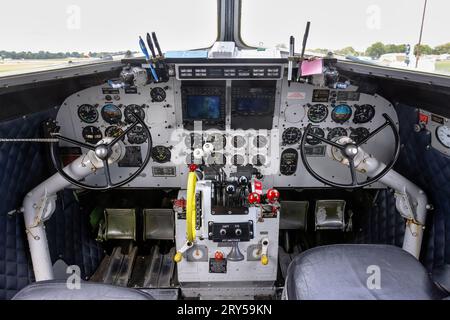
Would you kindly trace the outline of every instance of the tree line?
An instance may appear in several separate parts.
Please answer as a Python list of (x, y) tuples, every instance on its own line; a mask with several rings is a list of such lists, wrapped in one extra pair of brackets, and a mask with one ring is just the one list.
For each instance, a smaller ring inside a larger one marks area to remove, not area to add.
[[(381, 55), (391, 53), (406, 53), (407, 49), (407, 44), (401, 44), (398, 45), (394, 44), (384, 44), (381, 42), (376, 42), (367, 48), (364, 52), (360, 52), (349, 46), (342, 49), (336, 50), (333, 53), (337, 55), (348, 56), (368, 56), (374, 58), (379, 58)], [(417, 55), (419, 49), (420, 55), (427, 55), (434, 54), (438, 55), (445, 54), (450, 54), (450, 42), (445, 44), (437, 46), (433, 48), (428, 45), (415, 45), (413, 51), (414, 55)], [(326, 54), (331, 50), (325, 49), (316, 49), (312, 52), (317, 52), (319, 53)]]
[(78, 58), (89, 58), (87, 57), (96, 58), (101, 58), (106, 56), (110, 56), (124, 54), (128, 53), (127, 51), (117, 52), (91, 52), (87, 53), (73, 52), (60, 52), (54, 53), (47, 51), (32, 52), (28, 51), (29, 52), (21, 51), (22, 52), (0, 50), (0, 56), (4, 59), (55, 59)]

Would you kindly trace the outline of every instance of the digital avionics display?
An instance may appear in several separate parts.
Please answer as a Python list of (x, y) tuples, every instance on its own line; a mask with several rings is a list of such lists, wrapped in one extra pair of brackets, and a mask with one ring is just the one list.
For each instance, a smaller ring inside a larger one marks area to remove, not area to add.
[(255, 98), (237, 98), (236, 101), (236, 111), (240, 113), (256, 114), (261, 113), (266, 113), (271, 110), (270, 100), (266, 98), (257, 98), (253, 97)]
[(220, 118), (221, 105), (220, 104), (220, 96), (214, 96), (192, 95), (187, 96), (186, 112), (188, 118), (194, 120), (198, 120), (207, 119), (216, 120)]

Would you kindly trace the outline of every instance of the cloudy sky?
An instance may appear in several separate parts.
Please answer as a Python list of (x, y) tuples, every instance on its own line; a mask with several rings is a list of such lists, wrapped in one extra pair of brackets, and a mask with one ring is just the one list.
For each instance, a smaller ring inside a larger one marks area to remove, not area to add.
[[(208, 46), (215, 40), (216, 26), (216, 0), (132, 0), (122, 1), (100, 0), (42, 0), (36, 1), (26, 0), (2, 1), (0, 13), (0, 50), (31, 51), (47, 50), (52, 52), (63, 51), (106, 51), (139, 50), (137, 38), (149, 31), (157, 31), (163, 51)], [(287, 42), (291, 34), (297, 37), (298, 51), (306, 21), (312, 21), (308, 47), (334, 49), (351, 46), (359, 50), (364, 49), (372, 43), (378, 41), (386, 43), (417, 43), (418, 39), (424, 0), (354, 0), (338, 1), (324, 0), (320, 1), (288, 0), (243, 0), (242, 37), (248, 43), (254, 45), (262, 43), (265, 47)], [(424, 30), (423, 42), (433, 46), (450, 41), (450, 0), (428, 0), (428, 7)]]

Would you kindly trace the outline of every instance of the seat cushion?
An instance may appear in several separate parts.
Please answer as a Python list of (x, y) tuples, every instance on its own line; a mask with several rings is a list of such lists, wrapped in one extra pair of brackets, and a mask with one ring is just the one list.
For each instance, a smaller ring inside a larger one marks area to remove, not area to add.
[(33, 283), (24, 288), (13, 297), (13, 300), (154, 300), (150, 295), (135, 289), (115, 286), (91, 282), (81, 282), (81, 286), (80, 289), (68, 289), (65, 281), (44, 281)]
[(412, 255), (398, 247), (385, 245), (350, 245), (344, 244), (319, 247), (306, 251), (295, 258), (290, 264), (286, 281), (286, 298), (292, 300), (355, 300), (378, 299), (443, 299), (446, 295), (436, 287), (423, 266)]

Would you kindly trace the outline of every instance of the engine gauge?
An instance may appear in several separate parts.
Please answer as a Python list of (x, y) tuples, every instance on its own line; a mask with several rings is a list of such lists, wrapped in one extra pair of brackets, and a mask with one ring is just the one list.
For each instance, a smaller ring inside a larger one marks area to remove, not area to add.
[(92, 105), (88, 104), (82, 104), (78, 109), (78, 115), (81, 121), (87, 123), (93, 123), (98, 120), (99, 115), (96, 107)]
[(444, 147), (449, 148), (450, 148), (450, 127), (443, 125), (441, 126), (439, 126), (436, 130), (436, 135), (438, 140)]
[(206, 160), (206, 164), (211, 165), (225, 165), (226, 163), (226, 156), (222, 153), (218, 152), (214, 152), (209, 155)]
[(82, 131), (82, 135), (85, 141), (92, 144), (96, 144), (97, 143), (103, 138), (102, 133), (98, 127), (90, 126), (86, 126), (88, 127), (84, 127)]
[(253, 143), (254, 147), (259, 148), (263, 148), (268, 144), (268, 140), (266, 136), (260, 135), (259, 135), (254, 138)]
[(142, 126), (138, 125), (137, 125), (127, 134), (128, 142), (131, 144), (140, 144), (144, 143), (147, 139), (147, 135)]
[(171, 159), (171, 153), (170, 149), (164, 146), (160, 145), (152, 147), (152, 151), (151, 154), (154, 161), (158, 163), (165, 163), (170, 161)]
[(232, 164), (235, 166), (243, 166), (245, 163), (245, 158), (244, 156), (239, 154), (235, 154), (232, 158)]
[(152, 99), (152, 102), (161, 102), (165, 100), (166, 98), (166, 93), (164, 89), (160, 87), (155, 87), (150, 91), (150, 95)]
[(282, 135), (282, 140), (283, 144), (290, 145), (298, 143), (300, 140), (302, 135), (300, 129), (295, 127), (290, 127), (285, 130)]
[(203, 144), (203, 139), (202, 134), (196, 133), (191, 133), (187, 135), (184, 140), (185, 146), (190, 149), (202, 148)]
[(223, 150), (226, 145), (226, 136), (219, 133), (212, 133), (207, 135), (205, 141), (206, 143), (210, 143), (213, 145), (214, 149), (214, 151), (218, 151)]
[(331, 129), (328, 133), (327, 138), (328, 140), (332, 140), (332, 141), (338, 138), (345, 136), (347, 136), (347, 132), (344, 128), (340, 127), (338, 127)]
[[(325, 137), (325, 133), (324, 133), (323, 129), (322, 129), (318, 127), (312, 127), (310, 130), (311, 133), (316, 135), (322, 138)], [(322, 142), (320, 140), (316, 138), (311, 136), (307, 136), (306, 138), (306, 142), (310, 145), (317, 145)]]
[(326, 105), (322, 104), (316, 104), (309, 107), (307, 115), (309, 120), (312, 122), (317, 123), (324, 121), (327, 118), (328, 114), (328, 109)]
[(107, 104), (105, 105), (104, 105), (101, 111), (101, 113), (103, 120), (110, 124), (117, 124), (121, 121), (122, 117), (122, 113), (118, 106), (117, 106), (113, 104)]
[(240, 135), (234, 135), (232, 139), (232, 144), (234, 148), (241, 148), (245, 146), (246, 142), (246, 140), (244, 136)]
[(116, 126), (109, 126), (109, 127), (105, 129), (105, 136), (108, 137), (114, 138), (120, 136), (123, 132), (124, 131), (120, 128)]
[(336, 122), (341, 124), (344, 123), (350, 119), (352, 114), (352, 110), (350, 106), (346, 104), (342, 104), (335, 106), (331, 114), (332, 120)]
[(355, 106), (355, 111), (353, 121), (355, 123), (366, 123), (372, 120), (375, 114), (375, 110), (373, 106), (368, 104), (366, 104), (359, 106)]
[(125, 108), (124, 113), (125, 122), (129, 123), (129, 124), (133, 123), (137, 120), (135, 116), (136, 113), (142, 120), (145, 118), (145, 114), (144, 109), (140, 106), (136, 104), (132, 104), (130, 105), (129, 105)]
[(266, 164), (266, 158), (265, 156), (261, 154), (256, 154), (258, 155), (253, 156), (251, 161), (254, 166), (262, 166)]
[(359, 128), (351, 129), (350, 137), (354, 142), (358, 143), (368, 136), (370, 133), (370, 132), (367, 128), (361, 127)]

